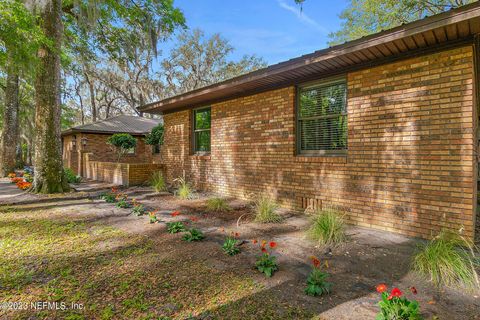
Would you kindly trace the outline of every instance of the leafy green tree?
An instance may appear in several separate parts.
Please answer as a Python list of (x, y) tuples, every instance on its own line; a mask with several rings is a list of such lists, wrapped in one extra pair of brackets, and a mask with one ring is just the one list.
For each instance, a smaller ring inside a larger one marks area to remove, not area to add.
[(115, 134), (108, 138), (107, 140), (107, 144), (111, 145), (113, 149), (113, 150), (117, 155), (117, 162), (119, 162), (122, 156), (128, 152), (130, 150), (136, 147), (137, 141), (134, 137), (129, 134), (123, 133), (118, 133), (120, 134)]
[(341, 29), (329, 35), (331, 39), (328, 45), (334, 45), (355, 39), (398, 26), (404, 23), (408, 23), (422, 18), (426, 16), (437, 14), (476, 1), (474, 0), (431, 0), (427, 1), (423, 0), (350, 0), (348, 7), (339, 15), (342, 22)]
[(158, 124), (157, 126), (152, 129), (150, 133), (146, 136), (145, 140), (146, 144), (154, 146), (161, 145), (163, 144), (164, 134), (164, 125), (162, 124)]

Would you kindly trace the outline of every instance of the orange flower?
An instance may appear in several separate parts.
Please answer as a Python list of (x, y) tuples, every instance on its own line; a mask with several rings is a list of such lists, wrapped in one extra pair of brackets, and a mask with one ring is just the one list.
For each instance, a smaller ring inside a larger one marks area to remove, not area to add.
[(150, 214), (148, 215), (152, 217), (156, 215), (156, 211), (151, 211), (148, 213)]
[(386, 299), (390, 300), (394, 297), (398, 297), (397, 298), (401, 297), (403, 293), (397, 288), (393, 288), (388, 298)]
[(387, 288), (386, 284), (383, 283), (376, 286), (376, 291), (380, 293), (382, 293), (386, 291), (387, 289)]
[(253, 239), (252, 243), (253, 241), (253, 244), (257, 244), (258, 242), (258, 240), (257, 239)]
[(319, 268), (320, 264), (320, 260), (316, 257), (315, 256), (311, 256), (310, 259), (311, 259), (313, 264), (315, 268)]
[(270, 249), (271, 248), (275, 248), (277, 245), (277, 243), (273, 241), (269, 242)]
[(8, 176), (8, 178), (15, 178), (16, 176), (16, 174), (14, 173), (9, 173)]
[(239, 233), (237, 232), (235, 232), (234, 236), (237, 237), (239, 237)]
[(112, 186), (111, 191), (113, 193), (115, 193), (119, 190), (117, 188), (113, 187)]
[(172, 215), (170, 216), (175, 217), (181, 214), (179, 211), (175, 211), (170, 214)]
[(264, 248), (266, 246), (267, 242), (266, 240), (262, 240), (261, 247)]

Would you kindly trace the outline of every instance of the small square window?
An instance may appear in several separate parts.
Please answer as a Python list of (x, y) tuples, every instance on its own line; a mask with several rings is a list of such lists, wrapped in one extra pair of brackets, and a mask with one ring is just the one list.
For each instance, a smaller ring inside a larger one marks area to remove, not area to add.
[(193, 113), (193, 149), (194, 153), (209, 153), (211, 149), (211, 107), (206, 107), (208, 108), (195, 109)]

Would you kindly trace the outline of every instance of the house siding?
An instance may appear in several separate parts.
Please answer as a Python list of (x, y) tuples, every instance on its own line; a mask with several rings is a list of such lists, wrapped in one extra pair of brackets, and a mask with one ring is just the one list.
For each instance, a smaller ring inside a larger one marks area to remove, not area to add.
[(473, 97), (473, 50), (471, 45), (408, 59), (346, 74), (348, 90), (348, 154), (344, 157), (311, 157), (296, 155), (295, 112), (295, 87), (289, 87), (212, 104), (211, 155), (207, 156), (191, 156), (191, 110), (165, 114), (165, 143), (162, 149), (162, 161), (165, 165), (168, 181), (184, 175), (199, 188), (226, 195), (244, 198), (264, 192), (272, 194), (284, 206), (298, 210), (308, 207), (335, 207), (345, 212), (348, 223), (427, 238), (445, 226), (456, 229), (463, 228), (468, 236), (473, 237), (476, 198), (475, 117)]

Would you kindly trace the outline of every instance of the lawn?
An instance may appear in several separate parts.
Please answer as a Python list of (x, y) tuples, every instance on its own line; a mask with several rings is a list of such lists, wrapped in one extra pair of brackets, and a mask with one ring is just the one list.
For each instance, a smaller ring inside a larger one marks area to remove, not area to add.
[[(159, 319), (182, 319), (205, 313), (212, 317), (240, 319), (258, 309), (258, 314), (266, 318), (276, 318), (279, 306), (283, 309), (287, 318), (308, 318), (310, 314), (294, 307), (282, 306), (267, 294), (260, 299), (243, 299), (252, 295), (261, 294), (263, 286), (247, 275), (230, 268), (215, 268), (192, 256), (189, 251), (201, 249), (202, 243), (182, 244), (176, 234), (153, 240), (144, 235), (135, 235), (107, 225), (95, 216), (87, 213), (80, 217), (72, 217), (56, 210), (5, 210), (0, 216), (0, 264), (1, 286), (0, 301), (32, 302), (43, 301), (65, 303), (67, 310), (54, 310), (0, 311), (0, 315), (13, 319), (25, 319), (34, 315), (39, 318), (92, 319)], [(190, 247), (182, 251), (172, 249), (180, 244)], [(81, 304), (82, 310), (71, 309), (72, 303)], [(70, 209), (77, 207), (78, 203), (72, 203)]]

